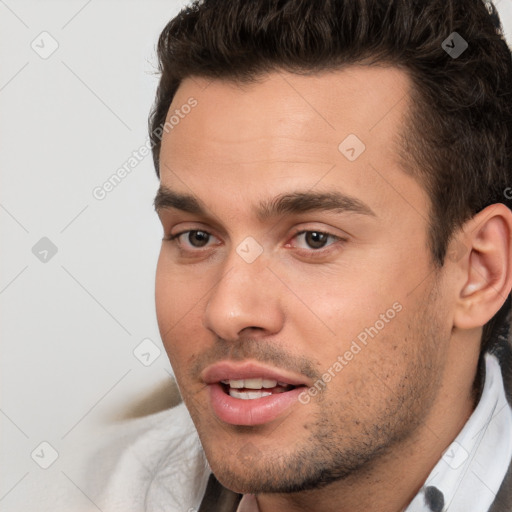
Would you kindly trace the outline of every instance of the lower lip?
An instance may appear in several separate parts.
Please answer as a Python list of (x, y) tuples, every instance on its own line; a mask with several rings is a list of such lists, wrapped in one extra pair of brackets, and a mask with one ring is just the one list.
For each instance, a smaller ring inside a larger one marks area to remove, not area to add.
[(210, 384), (210, 398), (215, 415), (221, 420), (229, 424), (251, 426), (265, 424), (275, 419), (291, 406), (298, 401), (299, 394), (303, 391), (304, 387), (298, 387), (286, 392), (272, 394), (272, 395), (260, 398), (247, 400), (234, 398), (225, 392), (223, 387), (220, 383)]

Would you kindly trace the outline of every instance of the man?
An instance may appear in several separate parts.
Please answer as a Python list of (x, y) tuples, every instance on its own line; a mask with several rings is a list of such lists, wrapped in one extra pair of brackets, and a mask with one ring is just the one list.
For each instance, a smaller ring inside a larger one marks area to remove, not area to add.
[(512, 157), (512, 65), (510, 52), (500, 34), (492, 4), (476, 0), (339, 0), (325, 1), (207, 0), (183, 10), (162, 32), (158, 47), (162, 75), (150, 124), (156, 168), (161, 184), (154, 203), (165, 232), (156, 276), (156, 304), (160, 331), (185, 404), (165, 413), (123, 458), (109, 492), (126, 492), (125, 510), (276, 511), (400, 511), (503, 512), (512, 510), (512, 355), (507, 337), (512, 283), (512, 213), (510, 209)]

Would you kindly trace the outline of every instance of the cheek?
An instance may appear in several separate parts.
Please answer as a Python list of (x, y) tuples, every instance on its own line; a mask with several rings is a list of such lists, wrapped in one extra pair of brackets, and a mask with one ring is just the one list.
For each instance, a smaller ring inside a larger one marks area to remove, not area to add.
[[(318, 404), (324, 409), (342, 409), (342, 418), (350, 424), (370, 426), (376, 418), (385, 418), (387, 414), (398, 407), (401, 399), (408, 394), (410, 389), (415, 387), (415, 380), (420, 378), (418, 370), (422, 366), (419, 362), (423, 359), (418, 350), (425, 340), (420, 337), (412, 340), (407, 318), (399, 316), (406, 313), (402, 310), (396, 317), (383, 326), (379, 323), (375, 327), (375, 322), (359, 331), (359, 336), (347, 337), (337, 343), (338, 351), (331, 351), (323, 356), (322, 380), (328, 382), (325, 389), (325, 402)], [(421, 374), (421, 382), (425, 382), (427, 376)]]
[(191, 266), (180, 266), (173, 263), (166, 248), (162, 247), (157, 265), (155, 289), (156, 311), (160, 327), (169, 329), (174, 325), (181, 321), (184, 317), (194, 313), (194, 309), (198, 304), (205, 293), (207, 284), (205, 278), (201, 276), (201, 271)]
[(374, 286), (367, 272), (352, 272), (345, 268), (336, 267), (327, 272), (303, 272), (295, 280), (290, 275), (289, 280), (294, 294), (288, 293), (283, 294), (288, 312), (287, 318), (304, 334), (308, 333), (307, 338), (317, 339), (316, 344), (317, 349), (323, 352), (338, 353), (345, 350), (352, 340), (360, 334), (364, 337), (365, 329), (370, 328), (377, 322), (382, 323), (381, 315), (385, 315), (385, 320), (395, 317), (396, 311), (392, 309), (398, 295), (389, 283)]
[(207, 288), (202, 279), (187, 274), (168, 262), (165, 255), (161, 253), (157, 266), (155, 290), (156, 313), (161, 337), (171, 363), (175, 370), (183, 365), (190, 355), (198, 351), (200, 343), (200, 333), (202, 329), (202, 307), (204, 307), (204, 295)]
[[(303, 341), (300, 351), (318, 362), (315, 369), (329, 381), (331, 389), (337, 389), (343, 396), (348, 393), (347, 385), (354, 389), (364, 390), (371, 383), (372, 389), (384, 386), (375, 375), (384, 380), (400, 379), (400, 370), (406, 367), (409, 359), (414, 357), (415, 346), (421, 341), (410, 337), (418, 326), (417, 320), (424, 308), (423, 301), (417, 301), (421, 294), (408, 296), (398, 281), (381, 286), (373, 286), (364, 274), (341, 274), (326, 277), (302, 277), (300, 302), (288, 299), (288, 313), (289, 326), (293, 331), (292, 338)], [(305, 312), (303, 304), (308, 305), (311, 311)]]

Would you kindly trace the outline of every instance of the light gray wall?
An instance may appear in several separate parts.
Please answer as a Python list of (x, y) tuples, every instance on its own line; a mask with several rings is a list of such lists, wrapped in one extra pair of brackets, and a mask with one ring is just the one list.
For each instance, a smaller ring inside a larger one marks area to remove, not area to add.
[[(102, 425), (119, 418), (160, 384), (169, 381), (170, 366), (161, 346), (154, 311), (154, 272), (162, 232), (151, 204), (158, 184), (150, 155), (130, 168), (131, 172), (101, 201), (92, 194), (146, 142), (147, 115), (156, 87), (154, 48), (159, 32), (179, 8), (179, 1), (91, 0), (29, 1), (7, 0), (0, 2), (0, 135), (1, 145), (0, 234), (2, 242), (2, 262), (0, 266), (1, 348), (0, 370), (1, 418), (0, 511), (51, 511), (57, 495), (66, 493), (76, 500), (70, 510), (91, 505), (76, 486), (86, 490), (81, 474), (81, 464), (94, 445)], [(147, 367), (134, 357), (133, 350), (147, 337), (155, 344), (150, 353), (162, 350), (160, 357)], [(45, 236), (58, 249), (54, 257), (45, 242), (33, 253), (32, 249)], [(50, 463), (53, 451), (40, 442), (48, 442), (60, 456), (46, 471), (39, 466)]]
[[(131, 166), (129, 159), (146, 141), (146, 118), (155, 91), (154, 46), (160, 31), (183, 3), (175, 0), (91, 0), (45, 1), (1, 0), (0, 5), (0, 137), (1, 145), (0, 234), (3, 248), (0, 270), (1, 343), (0, 376), (1, 401), (0, 418), (1, 445), (0, 504), (1, 511), (57, 511), (53, 503), (64, 494), (69, 505), (61, 510), (97, 510), (86, 496), (89, 483), (83, 480), (83, 462), (100, 442), (106, 425), (138, 410), (155, 389), (168, 384), (171, 370), (160, 343), (154, 311), (153, 280), (161, 233), (151, 202), (157, 186), (150, 155)], [(110, 192), (102, 195), (97, 189), (126, 163), (131, 172)], [(498, 1), (507, 33), (512, 41), (512, 0)], [(47, 470), (41, 468), (52, 461), (53, 449), (60, 455)], [(139, 350), (143, 362), (136, 358), (133, 351), (147, 338)]]

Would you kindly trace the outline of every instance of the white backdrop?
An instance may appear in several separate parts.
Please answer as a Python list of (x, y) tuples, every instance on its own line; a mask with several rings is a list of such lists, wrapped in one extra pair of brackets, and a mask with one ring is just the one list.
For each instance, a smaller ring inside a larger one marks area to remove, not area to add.
[[(170, 366), (161, 346), (154, 311), (154, 273), (162, 232), (151, 204), (158, 184), (150, 155), (130, 167), (132, 172), (100, 201), (92, 194), (146, 142), (147, 117), (156, 86), (154, 48), (160, 31), (179, 9), (179, 2), (166, 0), (146, 2), (101, 0), (35, 1), (7, 0), (0, 2), (0, 122), (1, 160), (0, 225), (3, 254), (0, 270), (1, 341), (2, 345), (0, 430), (1, 436), (0, 510), (18, 512), (56, 510), (52, 504), (64, 493), (74, 503), (66, 510), (75, 512), (80, 507), (96, 510), (81, 491), (88, 492), (81, 471), (83, 462), (96, 445), (103, 426), (117, 420), (169, 379)], [(142, 363), (132, 352), (145, 339), (150, 339), (140, 352)]]
[[(57, 511), (53, 504), (64, 495), (68, 505), (61, 510), (98, 510), (88, 495), (88, 482), (84, 480), (83, 463), (98, 445), (108, 426), (142, 410), (155, 390), (170, 383), (170, 366), (160, 343), (154, 310), (154, 272), (162, 233), (151, 203), (158, 184), (150, 155), (138, 161), (133, 155), (147, 140), (147, 116), (156, 88), (154, 48), (159, 32), (185, 2), (174, 0), (89, 0), (47, 1), (0, 0), (0, 135), (1, 147), (0, 232), (3, 254), (0, 270), (1, 341), (0, 470), (0, 511)], [(125, 163), (131, 171), (114, 189), (102, 194), (97, 190)], [(508, 35), (512, 40), (512, 0), (501, 0), (497, 3)]]

